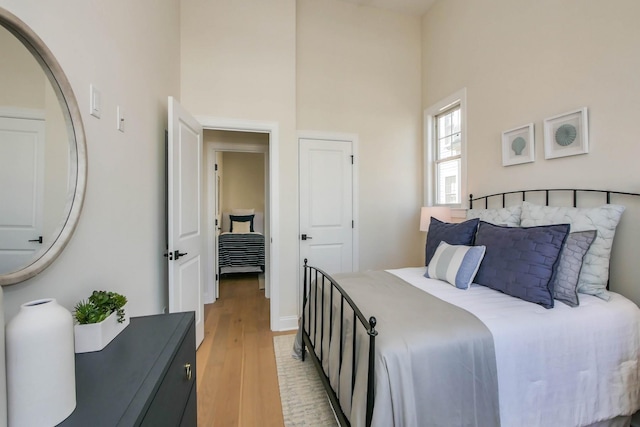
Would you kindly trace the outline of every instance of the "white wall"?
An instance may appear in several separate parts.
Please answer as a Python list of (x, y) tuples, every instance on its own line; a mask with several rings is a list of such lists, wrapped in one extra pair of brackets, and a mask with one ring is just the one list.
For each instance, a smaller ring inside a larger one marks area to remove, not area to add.
[(296, 39), (295, 0), (245, 0), (241, 2), (230, 0), (181, 0), (181, 102), (191, 113), (201, 116), (232, 118), (278, 123), (279, 133), (279, 209), (280, 224), (279, 231), (271, 236), (279, 247), (278, 285), (280, 294), (278, 319), (288, 318), (289, 323), (294, 325), (298, 307), (296, 289), (299, 266), (297, 260), (298, 247), (296, 114), (295, 103), (295, 53)]
[(422, 173), (420, 41), (420, 18), (334, 0), (299, 0), (297, 15), (297, 125), (300, 130), (353, 133), (359, 135), (359, 173), (360, 269), (379, 269), (421, 264), (423, 256), (424, 234), (419, 232), (419, 211), (422, 201)]
[(265, 203), (265, 173), (264, 169), (265, 155), (261, 153), (225, 152), (223, 155), (223, 161), (226, 167), (224, 173), (224, 180), (222, 186), (223, 197), (222, 208), (223, 212), (231, 212), (232, 209), (255, 209), (255, 211), (264, 213)]
[[(640, 79), (640, 26), (636, 23), (640, 12), (640, 3), (635, 0), (616, 0), (605, 2), (597, 0), (571, 1), (544, 0), (532, 2), (505, 0), (476, 1), (442, 0), (437, 2), (423, 18), (422, 99), (425, 108), (463, 87), (467, 88), (468, 161), (469, 191), (477, 195), (526, 188), (569, 187), (608, 189), (640, 192), (640, 182), (637, 167), (640, 150), (635, 128), (640, 112)], [(589, 154), (550, 160), (544, 160), (543, 119), (584, 106), (589, 108)], [(626, 272), (634, 261), (623, 254), (638, 251), (622, 239), (633, 234), (638, 242), (640, 231), (635, 220), (639, 211), (633, 200), (618, 199), (613, 201), (630, 206), (618, 231), (613, 258), (612, 287), (640, 303), (640, 290), (632, 273), (621, 273), (620, 263), (627, 263)], [(535, 124), (536, 162), (508, 167), (501, 167), (501, 132), (531, 122)]]
[(279, 164), (280, 184), (280, 218), (279, 253), (280, 319), (297, 316), (296, 286), (298, 269), (298, 150), (295, 130), (357, 133), (360, 141), (360, 265), (362, 269), (390, 267), (420, 263), (422, 256), (422, 236), (418, 231), (418, 213), (421, 202), (421, 172), (420, 19), (337, 1), (281, 0), (211, 1), (181, 0), (181, 102), (195, 115), (278, 122), (280, 130)]
[[(86, 199), (77, 229), (66, 249), (49, 268), (34, 278), (20, 284), (4, 288), (4, 303), (8, 320), (16, 313), (20, 304), (38, 298), (53, 296), (68, 309), (72, 309), (77, 301), (88, 296), (93, 289), (108, 289), (123, 293), (130, 299), (130, 315), (159, 313), (166, 304), (166, 277), (162, 255), (164, 246), (164, 133), (166, 126), (167, 95), (179, 93), (179, 0), (116, 0), (109, 2), (88, 2), (81, 0), (63, 0), (52, 2), (33, 0), (0, 0), (0, 5), (24, 20), (47, 44), (66, 72), (79, 103), (87, 136), (88, 178)], [(89, 86), (92, 82), (102, 91), (103, 114), (101, 120), (88, 115)], [(116, 104), (123, 107), (126, 119), (126, 133), (116, 131)]]

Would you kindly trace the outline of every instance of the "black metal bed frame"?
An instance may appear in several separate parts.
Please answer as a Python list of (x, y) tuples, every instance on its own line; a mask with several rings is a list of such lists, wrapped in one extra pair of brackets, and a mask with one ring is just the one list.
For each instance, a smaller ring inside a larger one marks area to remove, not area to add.
[[(304, 265), (302, 320), (302, 358), (304, 362), (306, 353), (305, 348), (310, 347), (309, 354), (317, 370), (339, 422), (341, 426), (350, 426), (350, 422), (342, 410), (339, 397), (331, 386), (328, 373), (324, 372), (322, 365), (324, 354), (324, 341), (327, 333), (330, 342), (333, 330), (333, 302), (334, 288), (340, 295), (340, 350), (339, 368), (341, 372), (343, 366), (344, 306), (345, 300), (353, 310), (353, 348), (351, 364), (351, 371), (352, 375), (350, 395), (352, 402), (355, 384), (356, 346), (356, 327), (359, 322), (370, 338), (369, 343), (367, 378), (366, 426), (370, 427), (372, 420), (374, 397), (375, 338), (379, 333), (375, 330), (376, 323), (376, 317), (370, 317), (368, 321), (358, 307), (340, 285), (329, 275), (320, 269), (309, 265), (305, 258)], [(607, 204), (611, 204), (611, 195), (617, 195), (640, 196), (640, 193), (625, 192), (606, 190), (580, 189), (532, 189), (497, 193), (474, 198), (472, 194), (469, 195), (469, 209), (473, 208), (474, 201), (484, 200), (484, 208), (488, 208), (489, 198), (502, 197), (502, 208), (506, 207), (506, 196), (512, 194), (521, 194), (524, 202), (528, 193), (538, 193), (543, 192), (545, 196), (545, 205), (548, 206), (550, 193), (563, 192), (571, 192), (573, 199), (573, 207), (577, 207), (578, 201), (578, 193), (595, 193), (604, 194)], [(325, 286), (331, 286), (329, 293), (329, 331), (325, 331), (324, 323), (325, 301)], [(309, 295), (313, 303), (313, 320), (305, 315), (308, 300), (307, 291), (311, 291), (312, 282), (316, 285), (314, 293)], [(316, 356), (316, 345), (318, 322), (318, 294), (319, 290), (321, 294), (320, 305), (320, 356)], [(310, 334), (313, 326), (312, 339)]]
[[(327, 332), (330, 345), (333, 329), (333, 302), (334, 288), (340, 294), (340, 328), (339, 371), (341, 373), (343, 364), (344, 310), (345, 300), (353, 311), (353, 327), (352, 331), (353, 339), (353, 347), (351, 365), (351, 384), (350, 395), (353, 402), (356, 374), (356, 328), (359, 322), (369, 337), (369, 349), (368, 358), (367, 381), (366, 427), (371, 425), (373, 411), (374, 393), (375, 336), (379, 333), (375, 330), (376, 322), (375, 317), (371, 317), (367, 320), (358, 307), (340, 285), (330, 276), (321, 269), (307, 265), (308, 260), (304, 259), (304, 265), (302, 327), (302, 360), (305, 361), (305, 346), (310, 348), (309, 354), (320, 376), (337, 418), (341, 426), (350, 426), (350, 422), (342, 410), (339, 397), (331, 386), (329, 378), (330, 372), (325, 373), (322, 366), (325, 336)], [(311, 292), (311, 284), (315, 284), (315, 291), (313, 295), (313, 325), (310, 317), (306, 319), (305, 310), (307, 303), (307, 288)], [(329, 331), (325, 331), (324, 323), (325, 303), (325, 287), (327, 282), (331, 286), (329, 290)], [(318, 297), (319, 287), (321, 292), (320, 303), (320, 356), (318, 357), (315, 352), (318, 328)], [(309, 335), (313, 326), (313, 338)]]
[(608, 190), (580, 189), (532, 189), (530, 190), (523, 190), (504, 192), (473, 198), (473, 194), (469, 194), (469, 208), (473, 209), (473, 201), (484, 200), (484, 208), (488, 208), (488, 202), (489, 198), (498, 197), (502, 197), (502, 208), (506, 207), (506, 196), (512, 194), (522, 194), (522, 201), (526, 201), (526, 193), (536, 193), (545, 192), (545, 205), (549, 206), (549, 197), (551, 192), (573, 192), (573, 207), (577, 207), (578, 193), (598, 193), (605, 194), (606, 200), (606, 204), (611, 204), (611, 194), (620, 195), (640, 196), (640, 193), (624, 192)]

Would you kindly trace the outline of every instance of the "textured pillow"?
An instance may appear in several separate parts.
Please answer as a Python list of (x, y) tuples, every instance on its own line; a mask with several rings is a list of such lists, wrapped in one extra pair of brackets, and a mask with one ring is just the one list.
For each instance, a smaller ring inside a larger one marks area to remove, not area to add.
[(238, 223), (247, 222), (249, 225), (249, 230), (250, 232), (254, 232), (253, 220), (255, 215), (229, 215), (230, 221), (231, 223), (229, 232), (234, 232), (234, 223)]
[(442, 280), (460, 289), (468, 289), (474, 278), (477, 272), (485, 253), (485, 246), (477, 246), (450, 245), (444, 241), (439, 244), (425, 272), (424, 277)]
[(517, 205), (505, 208), (493, 209), (471, 209), (467, 210), (466, 217), (468, 219), (478, 218), (483, 221), (496, 225), (503, 225), (512, 227), (516, 227), (520, 226), (522, 205)]
[(561, 252), (553, 286), (554, 292), (554, 299), (561, 301), (570, 306), (575, 307), (579, 305), (577, 287), (579, 276), (583, 263), (583, 259), (595, 238), (597, 234), (595, 230), (570, 233)]
[(251, 231), (250, 228), (250, 222), (246, 221), (239, 222), (237, 221), (232, 221), (231, 224), (231, 232), (234, 233), (248, 233)]
[(475, 241), (476, 245), (486, 245), (486, 252), (475, 279), (476, 283), (492, 288), (521, 299), (541, 305), (547, 308), (552, 308), (554, 303), (553, 296), (553, 278), (555, 274), (560, 253), (569, 231), (569, 224), (522, 228), (498, 226), (481, 221)]
[(584, 258), (583, 264), (578, 283), (578, 292), (594, 295), (608, 301), (610, 297), (606, 288), (609, 276), (609, 262), (615, 231), (625, 207), (611, 204), (593, 208), (552, 207), (542, 206), (524, 202), (522, 211), (521, 226), (528, 226), (567, 223), (571, 225), (571, 232), (590, 230), (597, 230), (596, 237)]
[(470, 220), (460, 223), (448, 223), (440, 221), (432, 217), (430, 222), (426, 244), (426, 254), (425, 265), (428, 265), (440, 242), (444, 241), (452, 245), (472, 245), (477, 228), (479, 220), (475, 219)]

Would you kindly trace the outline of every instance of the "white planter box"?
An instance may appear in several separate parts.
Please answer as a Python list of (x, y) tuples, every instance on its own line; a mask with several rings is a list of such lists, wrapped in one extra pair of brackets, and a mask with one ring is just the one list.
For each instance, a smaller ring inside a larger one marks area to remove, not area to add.
[(126, 304), (125, 307), (125, 320), (122, 324), (117, 322), (117, 312), (113, 312), (109, 317), (102, 322), (93, 324), (74, 325), (75, 353), (82, 353), (100, 351), (116, 337), (121, 332), (129, 325), (129, 317), (126, 313)]

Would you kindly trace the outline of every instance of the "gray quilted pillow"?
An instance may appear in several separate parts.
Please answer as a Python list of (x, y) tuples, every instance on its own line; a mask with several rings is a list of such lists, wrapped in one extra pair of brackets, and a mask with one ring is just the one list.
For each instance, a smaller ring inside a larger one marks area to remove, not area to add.
[(559, 224), (571, 224), (571, 232), (590, 230), (597, 230), (597, 234), (595, 239), (584, 258), (583, 266), (578, 280), (578, 292), (594, 295), (605, 300), (609, 300), (610, 296), (606, 288), (609, 276), (609, 260), (616, 228), (625, 209), (624, 206), (610, 204), (592, 208), (552, 207), (548, 206), (541, 206), (525, 202), (522, 207), (521, 226), (528, 226)]
[(478, 230), (475, 241), (475, 245), (486, 245), (486, 252), (475, 279), (475, 283), (489, 287), (515, 297), (550, 308), (554, 306), (552, 280), (556, 270), (560, 252), (570, 229), (568, 224), (522, 228), (497, 226), (481, 221)]
[(570, 233), (561, 252), (559, 262), (553, 284), (554, 294), (554, 299), (561, 301), (570, 306), (575, 307), (579, 305), (579, 301), (577, 289), (578, 279), (583, 263), (583, 259), (595, 238), (597, 233), (594, 229), (588, 231), (576, 232)]
[(512, 227), (516, 227), (520, 226), (522, 205), (517, 205), (504, 208), (490, 209), (468, 209), (466, 215), (466, 219), (471, 219), (478, 218), (483, 221), (496, 225), (503, 225)]

